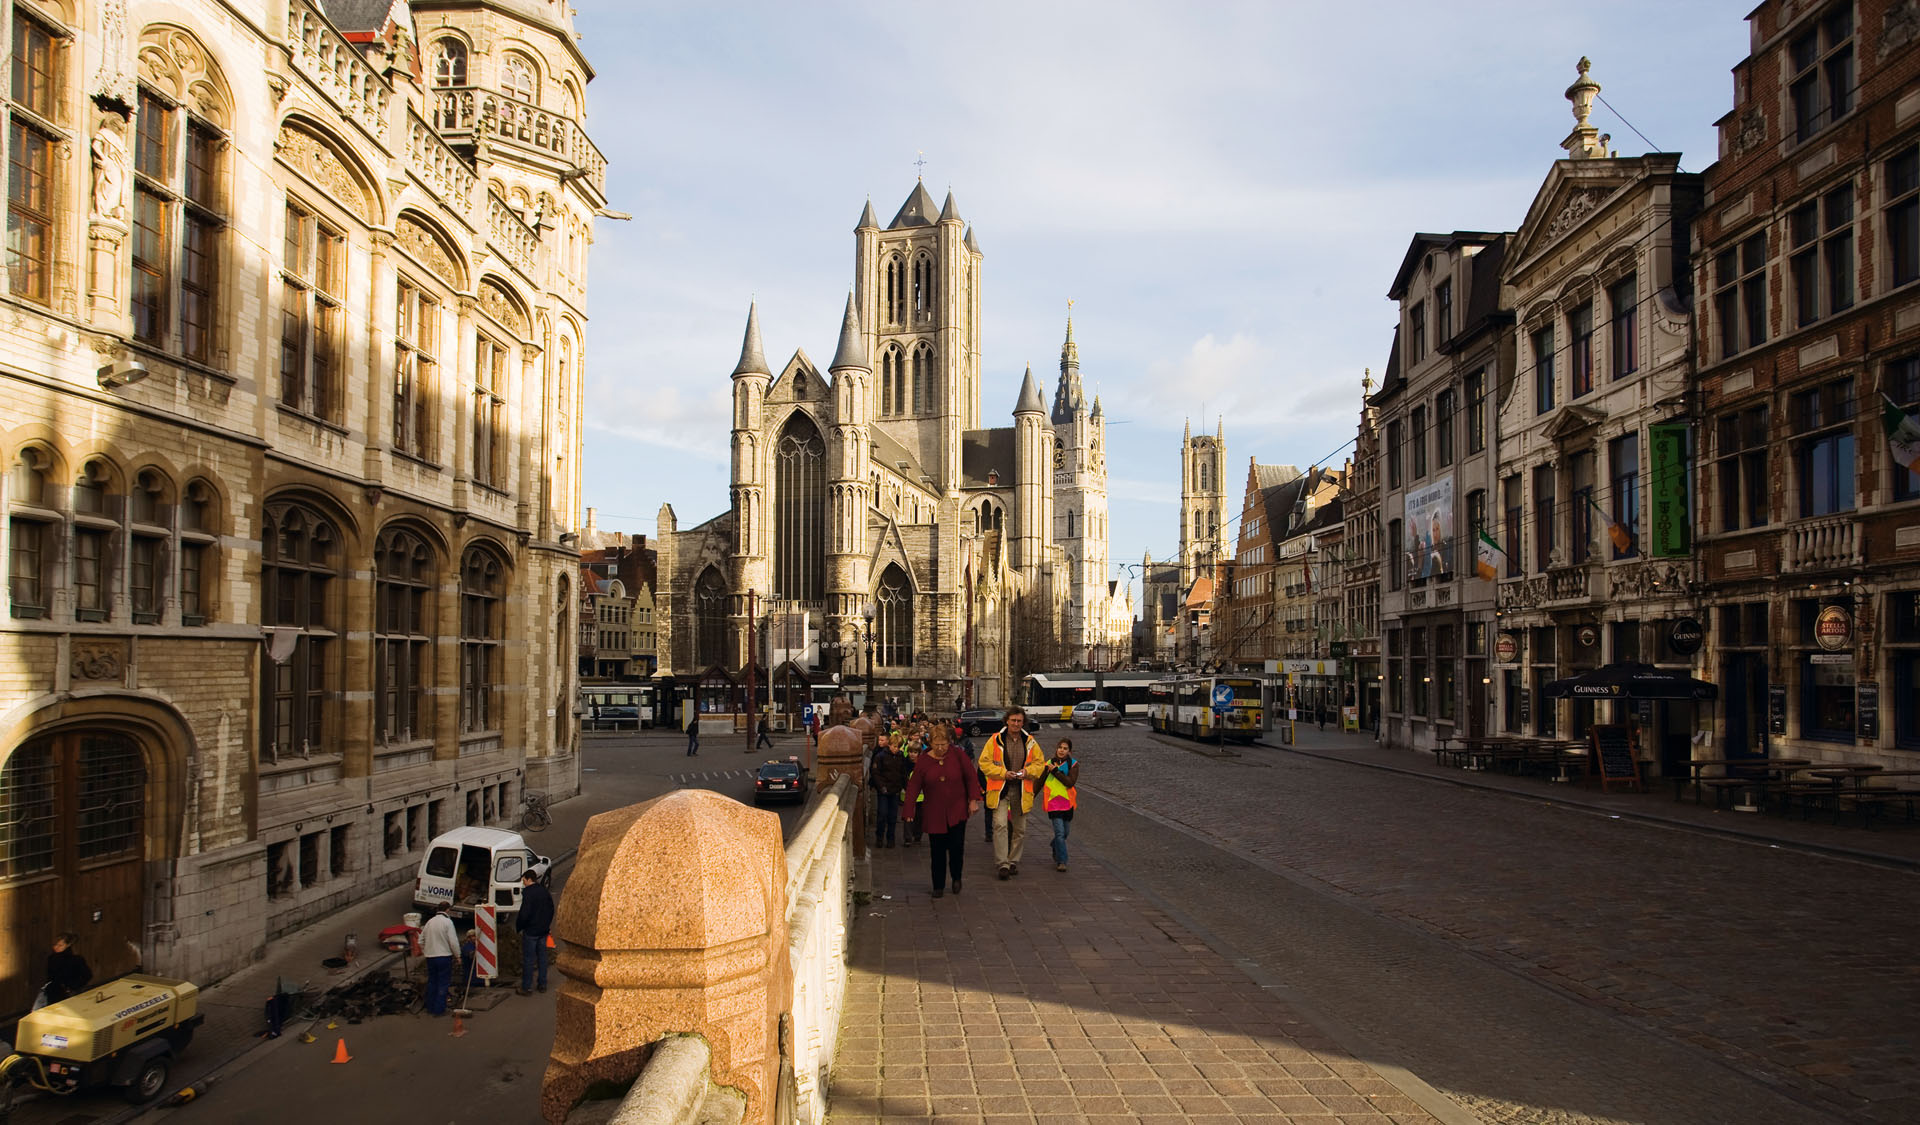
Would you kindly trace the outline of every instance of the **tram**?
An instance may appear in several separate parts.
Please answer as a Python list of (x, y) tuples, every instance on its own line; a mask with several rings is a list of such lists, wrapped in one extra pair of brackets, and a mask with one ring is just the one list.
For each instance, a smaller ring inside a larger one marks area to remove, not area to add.
[(1110, 672), (1099, 675), (1100, 691), (1096, 693), (1096, 675), (1089, 672), (1037, 673), (1028, 676), (1028, 708), (1048, 720), (1069, 722), (1074, 704), (1099, 698), (1111, 703), (1128, 718), (1143, 719), (1147, 717), (1149, 689), (1154, 682), (1164, 677), (1164, 673), (1142, 672)]
[[(1265, 728), (1262, 680), (1256, 677), (1229, 675), (1191, 675), (1161, 679), (1151, 685), (1148, 695), (1148, 717), (1153, 730), (1203, 739), (1223, 738), (1243, 743), (1258, 740)], [(1212, 705), (1215, 689), (1223, 684), (1232, 689), (1234, 699), (1223, 714), (1216, 716)]]

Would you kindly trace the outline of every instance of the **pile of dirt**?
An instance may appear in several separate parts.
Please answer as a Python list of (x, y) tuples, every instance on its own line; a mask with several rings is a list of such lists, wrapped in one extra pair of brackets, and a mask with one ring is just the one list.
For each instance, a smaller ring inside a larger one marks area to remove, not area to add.
[(404, 976), (396, 978), (389, 968), (367, 973), (353, 982), (330, 988), (301, 1014), (304, 1019), (326, 1019), (345, 1018), (348, 1023), (357, 1024), (372, 1017), (405, 1013), (421, 1002), (421, 987)]

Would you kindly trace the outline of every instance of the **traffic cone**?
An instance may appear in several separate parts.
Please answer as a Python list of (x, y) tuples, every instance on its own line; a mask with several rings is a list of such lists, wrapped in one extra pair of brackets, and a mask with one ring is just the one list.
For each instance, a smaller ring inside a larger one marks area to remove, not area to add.
[(464, 1024), (464, 1018), (471, 1013), (466, 1009), (455, 1007), (452, 1011), (453, 1021), (453, 1030), (449, 1033), (451, 1037), (464, 1037), (467, 1033)]
[(337, 1042), (337, 1046), (335, 1054), (331, 1061), (332, 1064), (344, 1064), (351, 1061), (351, 1057), (348, 1053), (344, 1040), (344, 1037), (340, 1037)]

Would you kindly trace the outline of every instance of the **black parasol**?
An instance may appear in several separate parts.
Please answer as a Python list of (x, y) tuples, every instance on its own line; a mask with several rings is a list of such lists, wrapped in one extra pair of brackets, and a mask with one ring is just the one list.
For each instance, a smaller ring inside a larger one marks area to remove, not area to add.
[(1662, 668), (1643, 663), (1621, 662), (1550, 682), (1544, 687), (1547, 698), (1682, 700), (1708, 701), (1718, 699), (1717, 685), (1694, 677), (1685, 671)]

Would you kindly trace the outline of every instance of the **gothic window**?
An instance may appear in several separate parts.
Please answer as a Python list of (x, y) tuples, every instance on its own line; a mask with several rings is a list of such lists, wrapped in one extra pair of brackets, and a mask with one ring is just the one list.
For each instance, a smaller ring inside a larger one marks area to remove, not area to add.
[(1076, 515), (1074, 511), (1069, 509), (1066, 514), (1066, 535), (1069, 539), (1076, 537)]
[(923, 252), (915, 258), (913, 266), (912, 290), (914, 319), (918, 322), (932, 319), (935, 299), (935, 270), (933, 258)]
[(825, 448), (821, 433), (805, 415), (795, 413), (783, 428), (776, 447), (774, 487), (776, 504), (774, 593), (776, 597), (815, 602), (823, 597), (826, 511), (825, 494)]
[(262, 684), (268, 697), (262, 709), (268, 724), (263, 743), (263, 759), (270, 764), (288, 756), (304, 756), (326, 748), (326, 703), (332, 687), (331, 652), (338, 633), (330, 591), (338, 572), (336, 535), (331, 524), (316, 511), (294, 501), (268, 505), (262, 527), (263, 553), (261, 623), (266, 627), (296, 631), (292, 645), (283, 650), (276, 635), (271, 649), (275, 663)]
[(422, 696), (431, 679), (429, 657), (433, 627), (430, 615), (433, 553), (418, 536), (404, 529), (391, 529), (380, 536), (375, 548), (374, 695), (376, 741), (393, 742), (425, 737), (430, 732), (431, 708), (422, 708)]
[(1199, 461), (1199, 492), (1209, 492), (1212, 488), (1212, 465), (1211, 458), (1203, 456)]
[(344, 291), (346, 247), (345, 236), (290, 199), (286, 206), (285, 255), (282, 265), (280, 391), (282, 405), (316, 417), (336, 419), (341, 409), (340, 331), (343, 320), (341, 295)]
[(901, 325), (905, 322), (907, 282), (905, 260), (896, 252), (887, 259), (883, 277), (886, 321), (889, 325)]
[(129, 496), (128, 582), (129, 607), (135, 624), (156, 624), (160, 618), (171, 568), (170, 485), (162, 473), (148, 468), (137, 475)]
[(72, 490), (73, 527), (72, 554), (72, 586), (76, 621), (106, 621), (116, 586), (120, 551), (118, 490), (112, 469), (106, 462), (94, 458), (84, 464)]
[(436, 41), (433, 48), (431, 59), (433, 85), (442, 87), (467, 86), (467, 70), (468, 62), (466, 45), (458, 39), (447, 37)]
[(915, 414), (927, 413), (933, 409), (935, 394), (934, 354), (931, 345), (924, 342), (915, 347), (912, 359), (912, 409)]
[(537, 67), (531, 59), (519, 52), (508, 52), (503, 60), (501, 82), (502, 91), (510, 97), (536, 105), (540, 104)]
[(507, 483), (506, 414), (507, 348), (484, 334), (477, 334), (473, 377), (472, 446), (472, 476), (476, 483), (504, 491)]
[(461, 607), (461, 729), (466, 732), (497, 730), (504, 724), (498, 697), (505, 679), (502, 655), (504, 577), (505, 565), (500, 556), (487, 547), (476, 545), (468, 549), (462, 561), (460, 585)]
[(398, 280), (395, 338), (395, 371), (393, 413), (393, 446), (397, 450), (425, 460), (433, 459), (437, 417), (435, 410), (439, 305), (425, 291), (403, 277)]
[(881, 414), (886, 417), (904, 413), (904, 356), (897, 346), (891, 346), (882, 354), (881, 369)]
[(696, 666), (702, 669), (730, 664), (727, 650), (729, 607), (727, 589), (717, 569), (710, 566), (702, 574), (694, 586), (695, 645), (694, 658)]
[(205, 363), (213, 358), (215, 303), (219, 287), (219, 232), (225, 227), (220, 196), (221, 134), (214, 126), (142, 85), (139, 91), (135, 144), (131, 253), (131, 312), (135, 337), (147, 343), (177, 349), (186, 357)]
[(882, 574), (875, 595), (876, 608), (875, 625), (876, 661), (879, 665), (893, 667), (910, 666), (913, 662), (913, 613), (912, 590), (905, 575), (897, 565), (890, 565)]
[(17, 5), (11, 21), (12, 51), (8, 133), (7, 260), (10, 293), (43, 304), (50, 302), (56, 228), (55, 183), (60, 172), (58, 155), (67, 137), (53, 125), (62, 103), (60, 66), (67, 42), (47, 25)]

